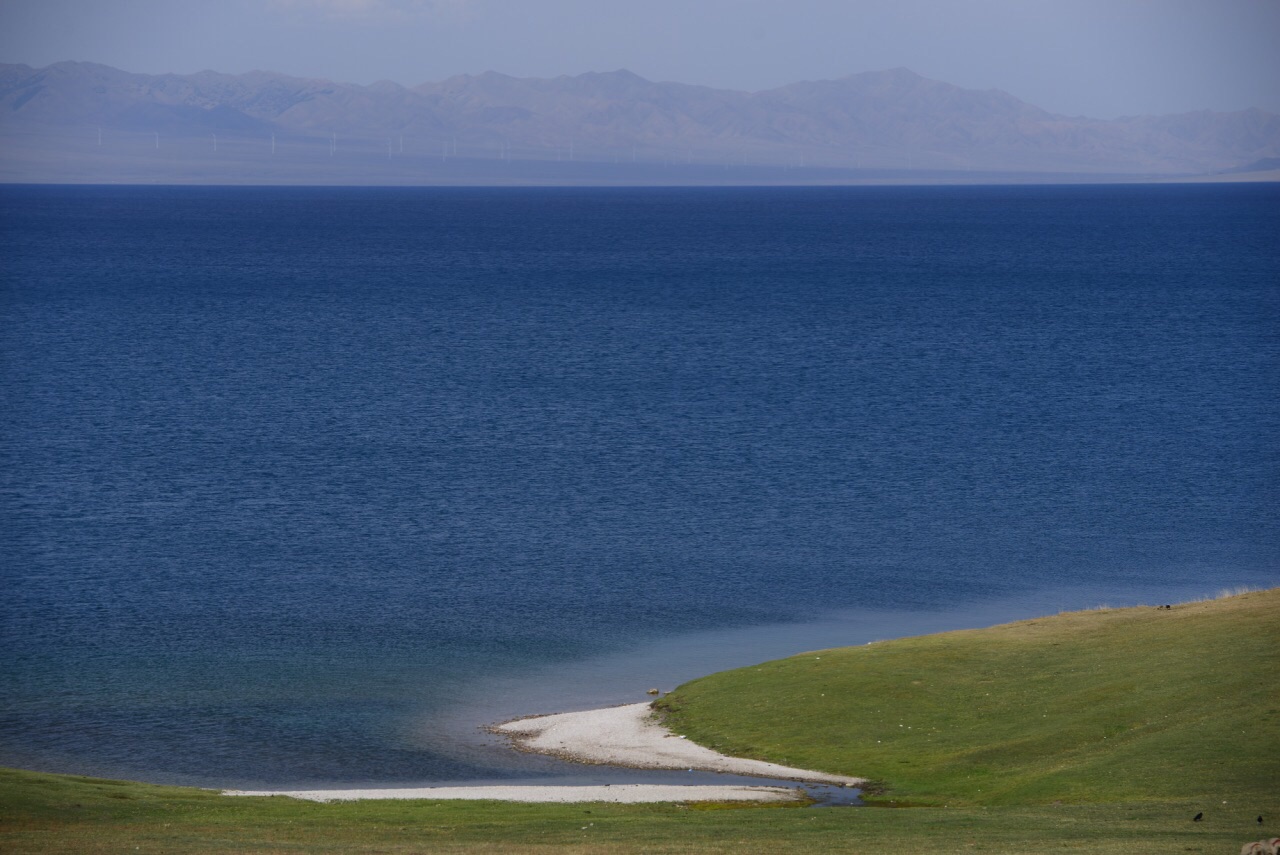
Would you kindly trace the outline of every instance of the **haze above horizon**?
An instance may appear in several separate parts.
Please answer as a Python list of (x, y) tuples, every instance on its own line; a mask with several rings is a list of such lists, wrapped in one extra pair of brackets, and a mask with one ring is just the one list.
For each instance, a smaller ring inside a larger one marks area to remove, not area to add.
[(518, 77), (546, 77), (625, 68), (648, 79), (756, 91), (807, 79), (826, 79), (899, 66), (967, 88), (1003, 90), (1054, 113), (1100, 118), (1256, 107), (1280, 113), (1280, 56), (1273, 48), (1280, 34), (1280, 3), (1251, 0), (1173, 0), (1157, 4), (1135, 0), (1083, 0), (1069, 4), (1049, 2), (910, 0), (894, 3), (851, 3), (834, 0), (703, 0), (691, 8), (673, 0), (605, 4), (580, 0), (516, 3), (497, 0), (234, 0), (213, 4), (182, 0), (131, 0), (91, 6), (71, 0), (19, 0), (0, 7), (0, 61), (43, 66), (64, 60), (93, 61), (141, 73), (265, 70), (363, 84), (388, 79), (407, 86), (490, 70)]

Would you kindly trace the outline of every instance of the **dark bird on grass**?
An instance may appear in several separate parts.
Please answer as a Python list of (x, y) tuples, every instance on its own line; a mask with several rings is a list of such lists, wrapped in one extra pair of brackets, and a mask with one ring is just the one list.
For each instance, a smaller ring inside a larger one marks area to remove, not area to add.
[(1203, 819), (1203, 812), (1199, 812), (1193, 817), (1193, 821), (1198, 822)]
[(1261, 825), (1262, 823), (1263, 825), (1263, 818), (1260, 814), (1257, 818), (1257, 823)]

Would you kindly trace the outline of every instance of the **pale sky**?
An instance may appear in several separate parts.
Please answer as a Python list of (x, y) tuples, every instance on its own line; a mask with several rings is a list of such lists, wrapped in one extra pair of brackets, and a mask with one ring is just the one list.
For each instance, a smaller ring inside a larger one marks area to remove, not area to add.
[(1280, 113), (1280, 0), (764, 0), (0, 0), (0, 61), (41, 66), (63, 60), (95, 61), (130, 71), (188, 73), (206, 69), (235, 73), (258, 69), (365, 84), (384, 79), (408, 85), (490, 70), (518, 76), (544, 77), (626, 68), (648, 78), (754, 91), (794, 82), (904, 66), (920, 74), (968, 88), (998, 88), (1052, 112), (1099, 117), (1258, 107)]

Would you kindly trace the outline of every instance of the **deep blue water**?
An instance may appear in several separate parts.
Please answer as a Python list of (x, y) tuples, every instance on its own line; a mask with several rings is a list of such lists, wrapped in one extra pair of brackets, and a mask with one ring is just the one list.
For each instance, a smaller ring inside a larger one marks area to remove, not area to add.
[(469, 780), (556, 773), (548, 764), (462, 749), (428, 733), (465, 704), (496, 710), (527, 674), (565, 673), (564, 707), (608, 693), (584, 661), (631, 652), (662, 674), (662, 641), (681, 634), (741, 651), (743, 628), (769, 625), (779, 656), (814, 638), (795, 628), (843, 614), (849, 642), (1050, 603), (1072, 608), (1136, 593), (1160, 597), (1279, 583), (1280, 188), (1248, 186), (769, 189), (444, 189), (0, 188), (2, 635), (0, 764), (211, 784)]

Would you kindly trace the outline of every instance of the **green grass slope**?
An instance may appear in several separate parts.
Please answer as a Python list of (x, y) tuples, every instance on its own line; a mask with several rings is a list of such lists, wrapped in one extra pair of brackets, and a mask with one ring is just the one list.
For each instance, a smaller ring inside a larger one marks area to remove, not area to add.
[(999, 855), (1124, 855), (1137, 852), (1236, 853), (1242, 842), (1267, 835), (1276, 824), (1258, 828), (1251, 813), (1240, 806), (1210, 806), (1205, 823), (1191, 823), (1193, 804), (1020, 806), (998, 808), (828, 809), (679, 805), (526, 805), (494, 802), (402, 801), (317, 804), (282, 798), (228, 798), (208, 791), (8, 770), (0, 772), (0, 852), (27, 855), (50, 853), (168, 855), (227, 853), (342, 855), (349, 853), (590, 853), (594, 855), (684, 853), (731, 853), (735, 855), (814, 853), (978, 852)]
[(884, 788), (881, 800), (936, 805), (1029, 805), (1186, 800), (1217, 804), (1234, 800), (1274, 807), (1280, 784), (1280, 589), (1172, 607), (1085, 611), (1004, 625), (817, 652), (709, 676), (684, 685), (659, 703), (669, 727), (725, 753), (874, 779)]

